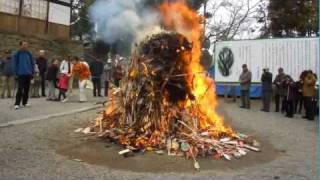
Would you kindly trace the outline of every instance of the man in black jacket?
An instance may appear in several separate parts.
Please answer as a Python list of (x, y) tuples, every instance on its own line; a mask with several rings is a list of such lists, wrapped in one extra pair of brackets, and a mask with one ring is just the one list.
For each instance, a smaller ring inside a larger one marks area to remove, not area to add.
[(278, 74), (275, 78), (274, 82), (273, 83), (275, 86), (275, 103), (276, 107), (275, 112), (279, 112), (280, 102), (281, 100), (281, 111), (282, 113), (285, 112), (286, 106), (285, 102), (286, 91), (284, 87), (282, 85), (285, 80), (286, 74), (284, 72), (283, 68), (279, 68), (278, 70)]
[(44, 98), (46, 96), (45, 89), (46, 76), (47, 66), (47, 59), (45, 57), (45, 52), (44, 50), (40, 50), (39, 52), (39, 56), (36, 60), (36, 63), (39, 69), (41, 80), (41, 94)]
[(103, 73), (104, 66), (100, 59), (95, 59), (89, 64), (92, 77), (93, 89), (93, 94), (95, 98), (97, 95), (97, 93), (100, 98), (101, 96), (101, 77)]
[(272, 73), (270, 73), (268, 68), (264, 68), (266, 69), (263, 69), (263, 73), (261, 78), (262, 88), (262, 99), (263, 105), (261, 111), (269, 112), (270, 110), (270, 106), (272, 95)]

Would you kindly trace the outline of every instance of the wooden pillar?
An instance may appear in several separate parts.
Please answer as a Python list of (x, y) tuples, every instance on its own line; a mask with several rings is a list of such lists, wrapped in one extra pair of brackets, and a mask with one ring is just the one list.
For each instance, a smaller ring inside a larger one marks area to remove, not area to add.
[(50, 7), (49, 6), (50, 4), (49, 0), (47, 0), (47, 9), (46, 18), (45, 33), (43, 34), (48, 34), (49, 28), (49, 13)]
[(19, 14), (17, 15), (22, 16), (22, 12), (23, 0), (20, 0), (19, 5)]
[(71, 27), (72, 29), (71, 24), (72, 16), (73, 4), (73, 0), (70, 0), (70, 18), (69, 31), (69, 38), (70, 40), (72, 36), (71, 31)]
[(20, 23), (22, 15), (23, 0), (20, 0), (19, 5), (19, 9), (17, 22), (16, 27), (16, 32), (18, 32), (19, 34), (20, 30)]

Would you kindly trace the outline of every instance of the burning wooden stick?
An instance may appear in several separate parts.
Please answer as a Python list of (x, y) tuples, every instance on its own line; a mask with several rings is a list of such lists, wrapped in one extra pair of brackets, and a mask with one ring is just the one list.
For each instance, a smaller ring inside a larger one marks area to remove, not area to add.
[[(126, 148), (118, 153), (122, 155), (131, 154), (137, 151), (152, 151), (161, 152), (166, 149), (169, 155), (174, 155), (179, 156), (184, 154), (188, 156), (192, 157), (195, 170), (200, 170), (200, 166), (196, 158), (199, 156), (209, 156), (217, 158), (223, 157), (230, 161), (233, 157), (238, 158), (246, 154), (248, 150), (253, 151), (259, 151), (258, 144), (245, 140), (250, 137), (235, 133), (232, 129), (225, 126), (222, 119), (208, 103), (215, 98), (212, 89), (214, 84), (209, 80), (204, 71), (189, 71), (190, 64), (194, 63), (193, 47), (183, 35), (176, 33), (166, 32), (152, 36), (144, 41), (139, 48), (128, 65), (119, 88), (111, 90), (109, 101), (107, 108), (103, 113), (100, 113), (94, 124), (87, 133), (96, 132), (102, 138), (117, 143)], [(180, 47), (184, 47), (183, 51)]]

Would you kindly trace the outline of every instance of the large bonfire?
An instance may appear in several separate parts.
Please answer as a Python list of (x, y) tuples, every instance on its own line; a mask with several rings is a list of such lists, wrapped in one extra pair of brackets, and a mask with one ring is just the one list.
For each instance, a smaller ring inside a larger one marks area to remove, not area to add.
[(200, 63), (201, 49), (201, 40), (203, 33), (201, 24), (202, 18), (182, 2), (163, 3), (159, 9), (161, 13), (164, 31), (160, 33), (151, 35), (138, 45), (128, 65), (120, 87), (111, 90), (108, 107), (97, 118), (90, 128), (91, 132), (98, 133), (101, 138), (112, 140), (125, 148), (118, 154), (124, 154), (139, 151), (155, 151), (160, 153), (166, 150), (169, 155), (183, 155), (194, 160), (195, 169), (200, 169), (195, 157), (204, 156), (211, 156), (217, 159), (223, 157), (229, 160), (233, 157), (239, 158), (244, 155), (250, 150), (259, 151), (257, 142), (242, 134), (237, 133), (224, 123), (223, 117), (215, 111), (218, 104), (215, 91), (215, 85), (212, 79), (208, 77)]

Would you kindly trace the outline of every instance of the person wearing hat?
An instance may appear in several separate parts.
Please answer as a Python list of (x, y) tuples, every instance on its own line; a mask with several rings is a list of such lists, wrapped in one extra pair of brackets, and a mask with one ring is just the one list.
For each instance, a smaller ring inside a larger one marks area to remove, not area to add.
[(285, 112), (286, 108), (285, 102), (286, 90), (282, 85), (285, 80), (286, 74), (284, 72), (283, 68), (280, 67), (278, 70), (278, 74), (275, 79), (273, 83), (275, 86), (275, 105), (276, 107), (275, 112), (279, 112), (280, 102), (281, 99), (281, 111), (282, 113)]
[(240, 84), (241, 93), (240, 91), (241, 104), (240, 108), (245, 108), (250, 109), (250, 92), (251, 82), (252, 74), (248, 69), (247, 65), (245, 64), (243, 64), (242, 67), (242, 72), (239, 78)]
[(262, 107), (261, 111), (269, 112), (270, 110), (270, 105), (272, 97), (272, 73), (269, 72), (269, 68), (264, 68), (263, 71), (262, 78), (261, 76), (262, 90)]

